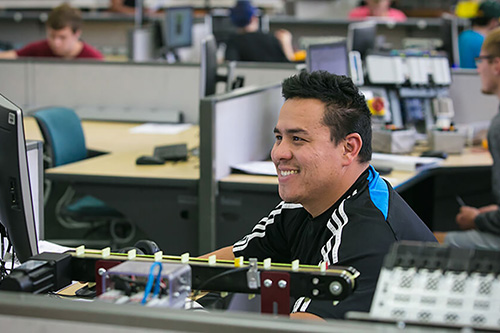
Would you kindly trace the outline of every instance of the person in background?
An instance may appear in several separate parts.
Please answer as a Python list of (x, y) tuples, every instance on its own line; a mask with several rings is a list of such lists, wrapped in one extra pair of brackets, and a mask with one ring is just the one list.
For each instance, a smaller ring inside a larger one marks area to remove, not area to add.
[(378, 173), (370, 164), (372, 152), (371, 114), (364, 98), (350, 78), (319, 71), (308, 73), (304, 71), (282, 81), (282, 93), (285, 100), (274, 129), (275, 141), (271, 154), (278, 175), (279, 193), (282, 200), (269, 215), (261, 219), (249, 234), (231, 246), (225, 247), (203, 257), (214, 254), (220, 259), (232, 260), (236, 257), (256, 258), (260, 261), (270, 257), (273, 262), (290, 263), (298, 258), (302, 264), (319, 265), (324, 262), (328, 265), (352, 266), (360, 273), (354, 293), (338, 303), (299, 297), (293, 308), (290, 318), (297, 319), (343, 318), (347, 311), (369, 311), (384, 258), (393, 243), (402, 240), (428, 241), (435, 242), (435, 238), (427, 227), (398, 194)]
[(364, 5), (359, 6), (353, 9), (349, 12), (348, 19), (364, 19), (370, 17), (377, 17), (390, 19), (396, 21), (405, 21), (407, 18), (405, 14), (401, 11), (397, 9), (391, 7), (391, 0), (366, 0)]
[(80, 10), (71, 7), (65, 3), (54, 8), (49, 15), (46, 24), (46, 31), (47, 39), (31, 43), (20, 49), (0, 52), (0, 59), (15, 59), (19, 57), (45, 57), (69, 59), (86, 58), (102, 60), (103, 56), (99, 51), (82, 41), (80, 39), (83, 21)]
[[(434, 233), (440, 242), (458, 247), (488, 250), (500, 250), (500, 211), (499, 207), (500, 201), (500, 111), (492, 120), (487, 134), (488, 148), (493, 158), (492, 175), (492, 190), (496, 203), (478, 208), (463, 205), (460, 209), (456, 217), (456, 221), (458, 226), (465, 231), (455, 231), (446, 233), (440, 232)], [(495, 95), (500, 101), (500, 28), (496, 28), (487, 34), (480, 53), (476, 59), (477, 67), (481, 82), (481, 90), (484, 94)]]
[(238, 29), (238, 33), (228, 40), (225, 56), (226, 60), (266, 62), (286, 62), (295, 60), (295, 56), (292, 44), (292, 36), (289, 31), (282, 29), (276, 31), (274, 35), (259, 31), (259, 20), (256, 14), (256, 8), (252, 5), (250, 1), (238, 1), (235, 6), (231, 9), (231, 19), (233, 23)]
[(461, 33), (458, 38), (460, 66), (462, 68), (476, 68), (475, 58), (479, 56), (482, 44), (487, 33), (499, 25), (500, 9), (500, 4), (496, 1), (492, 1), (488, 0), (483, 2), (479, 5), (478, 10), (474, 17), (471, 20), (471, 29), (466, 30)]

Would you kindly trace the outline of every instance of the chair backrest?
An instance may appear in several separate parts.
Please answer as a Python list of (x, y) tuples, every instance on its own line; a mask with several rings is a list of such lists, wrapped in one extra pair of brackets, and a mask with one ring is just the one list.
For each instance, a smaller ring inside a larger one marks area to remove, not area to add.
[(39, 126), (45, 142), (45, 147), (52, 161), (51, 166), (53, 167), (82, 160), (87, 157), (87, 152), (84, 135), (80, 120), (78, 116), (72, 109), (61, 107), (51, 107), (36, 111), (33, 115)]

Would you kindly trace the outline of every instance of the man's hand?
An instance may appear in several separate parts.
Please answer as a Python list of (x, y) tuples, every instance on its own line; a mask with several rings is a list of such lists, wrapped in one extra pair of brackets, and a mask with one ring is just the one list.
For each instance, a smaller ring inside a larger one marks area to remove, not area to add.
[(310, 313), (302, 312), (297, 312), (295, 313), (291, 313), (290, 315), (290, 319), (301, 320), (309, 320), (324, 321), (324, 319), (316, 315)]
[(456, 221), (461, 230), (466, 230), (475, 228), (475, 224), (474, 219), (475, 221), (476, 216), (480, 214), (480, 210), (476, 208), (468, 206), (462, 206), (459, 212), (456, 217)]
[(9, 51), (4, 51), (0, 52), (0, 59), (16, 59), (18, 58), (17, 54), (15, 50), (7, 50)]

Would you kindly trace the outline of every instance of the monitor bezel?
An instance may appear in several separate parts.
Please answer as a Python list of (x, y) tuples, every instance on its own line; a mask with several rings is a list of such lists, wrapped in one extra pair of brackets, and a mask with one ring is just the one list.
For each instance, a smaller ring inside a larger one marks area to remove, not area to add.
[[(0, 167), (3, 171), (0, 175), (0, 210), (6, 210), (0, 213), (1, 222), (7, 231), (9, 239), (13, 246), (18, 260), (22, 263), (26, 261), (34, 255), (38, 254), (38, 237), (37, 237), (29, 175), (26, 144), (24, 131), (23, 114), (21, 109), (0, 93), (0, 117), (7, 117), (6, 125), (11, 127), (0, 129), (3, 131), (14, 131), (11, 135), (15, 136), (16, 146), (15, 148), (8, 146), (10, 139), (4, 147), (0, 141), (0, 153), (10, 157), (7, 159), (0, 159)], [(12, 200), (18, 201), (18, 205), (12, 205)], [(9, 165), (6, 163), (15, 163), (15, 166)], [(0, 126), (2, 126), (3, 122), (0, 122)]]
[(215, 36), (209, 35), (202, 40), (201, 45), (200, 72), (200, 95), (202, 98), (216, 93), (217, 77), (217, 55), (216, 57), (217, 46)]
[[(356, 22), (348, 24), (347, 38), (347, 42), (348, 52), (353, 51), (354, 43), (354, 38), (357, 32), (367, 30), (373, 31), (374, 35), (372, 39), (374, 48), (376, 47), (377, 23), (376, 21), (368, 20), (369, 21)], [(360, 52), (362, 58), (365, 58), (369, 49), (366, 49), (365, 52)], [(359, 51), (358, 49), (354, 51)]]

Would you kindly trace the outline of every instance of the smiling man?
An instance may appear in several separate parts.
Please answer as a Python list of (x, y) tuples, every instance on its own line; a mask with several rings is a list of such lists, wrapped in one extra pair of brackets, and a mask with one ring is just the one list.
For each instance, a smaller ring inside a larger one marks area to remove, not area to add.
[(81, 29), (83, 21), (79, 10), (71, 7), (67, 4), (62, 4), (52, 10), (48, 17), (46, 24), (46, 31), (47, 39), (31, 43), (18, 50), (12, 50), (0, 52), (0, 59), (15, 59), (19, 57), (44, 57), (69, 59), (86, 58), (102, 60), (103, 58), (102, 54), (97, 50), (80, 40), (82, 31)]
[(385, 256), (394, 242), (402, 240), (435, 241), (433, 234), (388, 183), (382, 179), (369, 163), (371, 156), (371, 116), (364, 98), (349, 78), (323, 72), (303, 73), (285, 79), (281, 88), (285, 99), (274, 131), (276, 139), (271, 155), (278, 173), (279, 193), (283, 201), (254, 227), (253, 231), (232, 246), (215, 251), (219, 258), (230, 259), (236, 256), (260, 259), (271, 258), (275, 262), (289, 263), (298, 258), (302, 264), (318, 265), (322, 262), (332, 265), (352, 266), (360, 272), (355, 293), (335, 305), (330, 301), (321, 301), (299, 298), (292, 309), (291, 317), (299, 319), (343, 318), (347, 311), (369, 311), (379, 273)]

